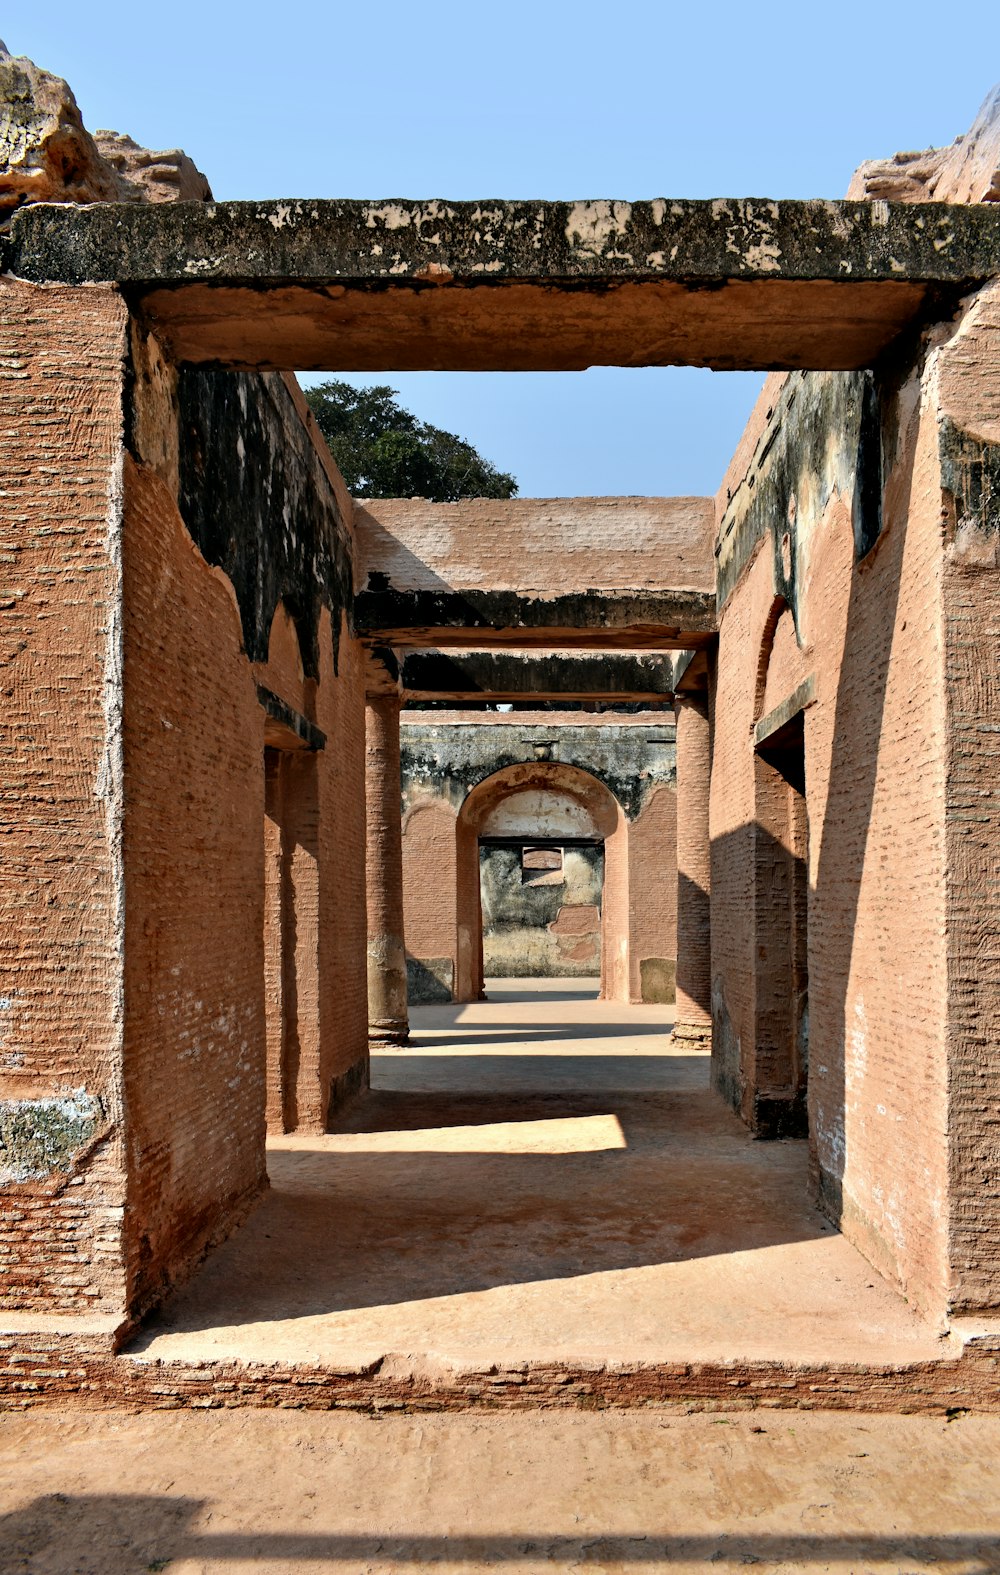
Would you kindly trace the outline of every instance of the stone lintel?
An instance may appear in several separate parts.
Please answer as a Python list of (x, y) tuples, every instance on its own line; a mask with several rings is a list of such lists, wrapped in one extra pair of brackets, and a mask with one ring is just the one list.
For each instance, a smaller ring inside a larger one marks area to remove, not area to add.
[(787, 698), (758, 721), (755, 727), (754, 738), (755, 744), (760, 745), (768, 741), (791, 721), (793, 717), (815, 703), (815, 677), (810, 673)]
[(288, 703), (263, 685), (257, 685), (258, 700), (265, 714), (265, 746), (281, 750), (318, 751), (324, 748), (326, 741), (325, 733)]
[(478, 648), (485, 644), (536, 647), (638, 651), (698, 648), (712, 643), (717, 635), (715, 594), (699, 591), (672, 591), (641, 593), (596, 591), (549, 597), (512, 591), (403, 591), (391, 587), (367, 589), (356, 594), (353, 610), (354, 631), (361, 637), (409, 647)]
[(617, 699), (622, 701), (669, 700), (673, 695), (675, 659), (655, 653), (603, 652), (599, 654), (474, 651), (456, 652), (428, 650), (408, 654), (402, 662), (402, 681), (405, 698), (410, 701), (467, 701), (473, 697), (495, 701), (514, 701), (522, 699), (553, 701), (580, 701)]
[(288, 200), (257, 202), (24, 206), (0, 244), (0, 271), (38, 282), (118, 282), (177, 360), (222, 367), (321, 370), (444, 369), (575, 369), (597, 364), (642, 365), (688, 364), (728, 369), (853, 369), (873, 364), (896, 336), (922, 317), (944, 315), (959, 294), (998, 272), (1000, 213), (992, 207), (874, 202), (658, 199), (650, 201), (498, 202)]

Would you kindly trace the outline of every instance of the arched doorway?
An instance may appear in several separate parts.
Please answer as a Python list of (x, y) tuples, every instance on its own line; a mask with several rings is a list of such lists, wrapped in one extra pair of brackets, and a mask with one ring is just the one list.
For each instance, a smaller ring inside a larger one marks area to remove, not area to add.
[(604, 999), (629, 999), (627, 820), (611, 789), (585, 770), (560, 762), (538, 761), (511, 765), (487, 777), (469, 792), (457, 816), (457, 951), (456, 1000), (478, 1000), (484, 991), (483, 912), (480, 878), (480, 846), (543, 851), (570, 847), (601, 849), (603, 869), (603, 890), (600, 902), (600, 958), (601, 994)]

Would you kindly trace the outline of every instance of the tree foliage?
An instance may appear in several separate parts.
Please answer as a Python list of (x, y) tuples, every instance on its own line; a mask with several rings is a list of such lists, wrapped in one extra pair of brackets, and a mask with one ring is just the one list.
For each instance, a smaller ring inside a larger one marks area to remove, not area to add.
[(462, 439), (417, 418), (398, 404), (395, 390), (384, 384), (360, 389), (333, 378), (303, 391), (352, 496), (363, 498), (420, 496), (434, 501), (452, 501), (469, 497), (510, 498), (518, 492), (515, 478), (498, 470)]

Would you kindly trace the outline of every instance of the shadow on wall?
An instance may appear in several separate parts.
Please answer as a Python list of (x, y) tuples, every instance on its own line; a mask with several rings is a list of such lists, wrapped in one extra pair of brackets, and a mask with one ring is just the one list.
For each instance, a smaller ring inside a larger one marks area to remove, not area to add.
[(451, 1004), (453, 1000), (454, 964), (451, 958), (429, 958), (419, 959), (408, 953), (406, 958), (408, 1005), (432, 1005)]
[(875, 1570), (960, 1565), (966, 1575), (989, 1575), (999, 1567), (1000, 1539), (992, 1535), (910, 1535), (726, 1532), (665, 1536), (652, 1528), (621, 1534), (567, 1536), (532, 1526), (507, 1534), (360, 1532), (297, 1532), (199, 1529), (218, 1507), (211, 1499), (152, 1494), (71, 1495), (54, 1492), (0, 1518), (0, 1540), (13, 1568), (59, 1575), (96, 1571), (95, 1549), (106, 1550), (99, 1564), (105, 1571), (164, 1570), (183, 1561), (206, 1571), (259, 1563), (273, 1569), (300, 1562), (357, 1569), (375, 1560), (380, 1568), (459, 1564), (476, 1569), (508, 1564), (523, 1568), (527, 1558), (566, 1567), (695, 1564), (725, 1561), (725, 1566), (760, 1563)]
[[(711, 935), (711, 895), (682, 871), (678, 871), (678, 916), (682, 915), (685, 939), (709, 948)], [(710, 1018), (712, 1014), (711, 990), (709, 981), (711, 969), (707, 969), (693, 978), (684, 970), (683, 964), (676, 983), (688, 998)]]
[[(856, 472), (859, 480), (852, 513), (857, 560), (853, 568), (844, 643), (844, 659), (837, 691), (825, 818), (812, 834), (820, 836), (815, 893), (809, 893), (810, 968), (815, 1049), (810, 1102), (810, 1119), (819, 1202), (835, 1222), (842, 1223), (845, 1205), (843, 1181), (847, 1158), (846, 1126), (848, 999), (885, 727), (888, 686), (902, 584), (914, 464), (899, 464), (894, 495), (886, 481), (884, 535), (880, 419), (876, 408), (861, 427)], [(869, 481), (873, 470), (869, 449), (878, 448), (878, 488)], [(821, 935), (826, 945), (821, 967), (814, 965), (813, 952)], [(837, 904), (836, 913), (824, 922), (819, 908), (833, 899)], [(817, 1075), (819, 1062), (825, 1067), (822, 1079)], [(902, 779), (897, 790), (906, 795)]]

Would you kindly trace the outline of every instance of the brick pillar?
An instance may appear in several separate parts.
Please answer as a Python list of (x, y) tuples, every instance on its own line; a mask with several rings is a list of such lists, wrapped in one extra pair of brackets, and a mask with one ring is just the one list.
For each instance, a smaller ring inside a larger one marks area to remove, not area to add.
[(711, 1037), (711, 953), (709, 803), (710, 757), (710, 726), (705, 702), (698, 696), (679, 695), (675, 698), (677, 785), (677, 941), (675, 1038), (709, 1044)]
[(367, 814), (366, 869), (368, 927), (368, 983), (369, 1041), (376, 1044), (402, 1045), (408, 1039), (407, 976), (403, 921), (403, 899), (399, 716), (401, 700), (398, 690), (366, 693), (366, 806)]

